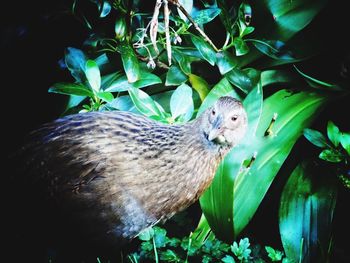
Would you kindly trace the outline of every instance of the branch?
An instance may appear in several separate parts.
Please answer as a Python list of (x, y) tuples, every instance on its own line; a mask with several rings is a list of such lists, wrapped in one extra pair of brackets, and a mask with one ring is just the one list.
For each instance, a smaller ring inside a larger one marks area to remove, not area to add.
[(179, 0), (167, 0), (171, 3), (177, 6), (180, 10), (188, 19), (193, 25), (197, 31), (201, 34), (205, 41), (209, 43), (216, 52), (219, 52), (219, 50), (211, 40), (199, 26), (185, 9), (178, 1)]

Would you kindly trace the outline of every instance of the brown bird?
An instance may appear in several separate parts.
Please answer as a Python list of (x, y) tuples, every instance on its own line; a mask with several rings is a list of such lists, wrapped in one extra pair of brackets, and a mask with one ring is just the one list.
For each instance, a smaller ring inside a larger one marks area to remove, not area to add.
[(247, 125), (247, 115), (241, 103), (232, 97), (225, 96), (220, 98), (214, 105), (193, 121), (179, 125), (167, 125), (133, 113), (117, 111), (84, 113), (67, 116), (46, 124), (31, 134), (31, 141), (23, 147), (22, 152), (26, 159), (25, 167), (27, 187), (34, 187), (36, 193), (43, 193), (40, 198), (50, 200), (60, 212), (64, 213), (64, 219), (73, 221), (83, 228), (85, 238), (98, 241), (102, 240), (112, 244), (117, 244), (122, 240), (131, 239), (140, 233), (143, 229), (165, 220), (194, 203), (209, 186), (214, 176), (218, 165), (230, 149), (238, 143), (244, 135)]

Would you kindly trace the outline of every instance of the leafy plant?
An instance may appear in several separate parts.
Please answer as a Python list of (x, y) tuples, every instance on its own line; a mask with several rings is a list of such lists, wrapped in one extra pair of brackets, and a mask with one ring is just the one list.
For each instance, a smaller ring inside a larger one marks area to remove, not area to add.
[[(156, 228), (140, 235), (142, 241), (140, 253), (128, 257), (133, 263), (142, 258), (179, 262), (203, 254), (201, 260), (206, 263), (214, 259), (219, 261), (230, 262), (249, 260), (249, 242), (233, 243), (229, 254), (230, 247), (217, 239), (231, 243), (238, 238), (256, 213), (283, 165), (288, 165), (288, 157), (302, 134), (314, 144), (323, 149), (319, 157), (328, 162), (339, 164), (338, 176), (349, 188), (349, 166), (350, 134), (340, 131), (332, 122), (328, 122), (328, 140), (319, 132), (309, 129), (329, 103), (349, 94), (348, 86), (336, 80), (321, 80), (301, 69), (304, 61), (308, 61), (316, 52), (321, 40), (310, 36), (307, 29), (326, 4), (327, 0), (311, 0), (215, 1), (202, 1), (182, 0), (154, 1), (152, 10), (145, 9), (141, 1), (122, 0), (72, 1), (73, 14), (87, 26), (89, 34), (81, 49), (68, 47), (64, 59), (66, 67), (73, 77), (72, 83), (55, 83), (48, 91), (69, 96), (65, 114), (73, 112), (117, 110), (131, 111), (171, 125), (190, 121), (209, 107), (221, 96), (229, 95), (241, 100), (248, 113), (249, 129), (241, 144), (234, 148), (219, 166), (213, 183), (200, 199), (203, 216), (194, 234), (182, 239), (168, 238), (163, 230)], [(321, 186), (314, 188), (316, 178), (305, 175), (314, 173), (297, 167), (294, 171), (283, 191), (279, 213), (281, 238), (289, 259), (311, 258), (316, 253), (309, 253), (316, 242), (310, 234), (312, 230), (327, 242), (328, 232), (320, 227), (314, 229), (310, 225), (289, 241), (284, 231), (298, 227), (321, 216), (330, 219), (322, 225), (329, 229), (336, 200), (334, 196), (327, 202), (322, 197), (328, 192)], [(270, 260), (287, 262), (280, 252), (266, 247)], [(83, 12), (87, 2), (95, 3), (98, 17)], [(296, 189), (306, 198), (299, 199), (292, 192), (299, 179), (303, 185)], [(300, 219), (294, 217), (300, 210), (311, 212)], [(320, 205), (319, 209), (310, 209), (310, 203)], [(300, 245), (301, 239), (309, 241)]]
[(330, 120), (327, 125), (327, 138), (320, 132), (316, 130), (310, 129), (304, 129), (304, 136), (313, 144), (318, 147), (322, 149), (321, 153), (319, 154), (319, 158), (327, 162), (334, 163), (338, 164), (337, 168), (335, 172), (340, 179), (347, 188), (350, 188), (350, 173), (349, 175), (350, 167), (350, 132), (341, 132), (337, 126)]

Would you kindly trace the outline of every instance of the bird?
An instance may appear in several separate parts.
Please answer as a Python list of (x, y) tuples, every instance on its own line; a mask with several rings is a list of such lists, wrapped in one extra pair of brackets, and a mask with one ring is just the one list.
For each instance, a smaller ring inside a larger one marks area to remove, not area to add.
[(166, 124), (135, 113), (123, 111), (100, 111), (71, 114), (42, 125), (37, 129), (30, 133), (28, 141), (19, 151), (23, 162), (21, 169), (24, 174), (21, 181), (30, 194), (39, 196), (38, 200), (44, 200), (61, 213), (60, 220), (70, 220), (83, 229), (84, 239), (116, 245), (135, 238), (141, 232), (149, 227), (165, 221), (197, 201), (213, 180), (218, 165), (228, 152), (242, 140), (247, 129), (247, 114), (241, 102), (231, 96), (222, 96), (215, 103), (196, 118), (184, 124)]

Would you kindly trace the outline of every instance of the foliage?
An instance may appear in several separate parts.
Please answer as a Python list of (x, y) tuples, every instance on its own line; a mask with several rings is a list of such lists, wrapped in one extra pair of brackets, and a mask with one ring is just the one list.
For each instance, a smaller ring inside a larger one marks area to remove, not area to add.
[(345, 187), (350, 188), (350, 173), (349, 175), (350, 167), (350, 132), (341, 132), (337, 126), (331, 121), (328, 121), (327, 128), (327, 138), (320, 132), (316, 130), (310, 129), (304, 129), (304, 136), (314, 145), (322, 149), (321, 153), (319, 154), (319, 158), (327, 162), (333, 163), (337, 164), (335, 169), (335, 173), (338, 177), (343, 183)]
[[(72, 83), (55, 83), (48, 91), (69, 96), (65, 115), (74, 112), (120, 110), (131, 111), (171, 125), (190, 121), (212, 105), (219, 97), (227, 95), (240, 99), (248, 113), (249, 129), (241, 144), (234, 148), (221, 163), (211, 186), (199, 200), (204, 216), (195, 232), (200, 234), (179, 239), (166, 237), (165, 229), (156, 228), (140, 235), (142, 241), (140, 253), (129, 256), (131, 261), (145, 257), (176, 262), (186, 262), (187, 258), (201, 255), (203, 262), (208, 262), (214, 258), (225, 262), (244, 261), (250, 257), (248, 240), (233, 243), (251, 221), (276, 178), (281, 176), (281, 167), (288, 164), (288, 159), (303, 132), (306, 138), (322, 150), (319, 157), (328, 162), (338, 164), (336, 174), (349, 188), (349, 134), (341, 131), (330, 121), (327, 130), (328, 140), (322, 133), (309, 129), (329, 103), (349, 94), (348, 86), (336, 80), (321, 80), (302, 70), (303, 62), (307, 62), (315, 53), (320, 40), (309, 36), (306, 30), (327, 2), (324, 0), (209, 1), (175, 0), (151, 2), (155, 5), (151, 10), (142, 5), (142, 1), (134, 0), (73, 1), (72, 12), (89, 29), (89, 35), (81, 48), (68, 47), (64, 58), (66, 69), (71, 73)], [(284, 176), (290, 177), (283, 191), (279, 213), (281, 238), (289, 259), (309, 258), (318, 253), (314, 247), (314, 240), (310, 236), (311, 230), (317, 236), (321, 236), (327, 243), (336, 197), (324, 202), (324, 194), (329, 193), (323, 186), (319, 186), (313, 171), (306, 171), (301, 164), (292, 173)], [(310, 226), (288, 241), (285, 234), (286, 229), (297, 229), (307, 221), (322, 217), (329, 219), (316, 226)], [(288, 261), (279, 251), (265, 247), (270, 259)], [(84, 7), (92, 3), (98, 11), (96, 15), (84, 13)], [(305, 197), (300, 199), (292, 191), (299, 179), (302, 185), (296, 189)], [(304, 213), (302, 218), (293, 217), (300, 209)], [(213, 236), (233, 244), (228, 247)], [(300, 251), (300, 240), (307, 240)], [(319, 205), (317, 209), (311, 209), (310, 204)], [(329, 187), (330, 193), (335, 193), (334, 187)]]
[[(133, 263), (142, 262), (191, 262), (222, 262), (226, 263), (243, 262), (273, 262), (280, 261), (287, 262), (281, 251), (273, 249), (272, 247), (266, 246), (266, 251), (261, 250), (256, 246), (251, 245), (248, 238), (243, 238), (238, 243), (235, 241), (230, 245), (223, 242), (215, 238), (208, 238), (202, 242), (195, 238), (194, 239), (195, 233), (191, 234), (182, 238), (172, 237), (168, 237), (166, 230), (160, 227), (153, 227), (145, 230), (138, 236), (141, 242), (137, 251), (132, 253), (127, 256), (128, 260)], [(254, 253), (251, 252), (253, 248)]]

